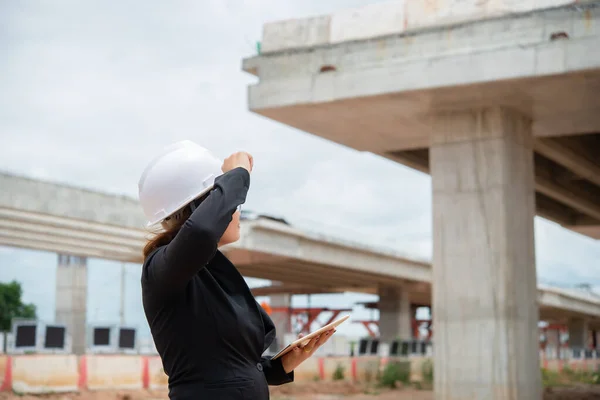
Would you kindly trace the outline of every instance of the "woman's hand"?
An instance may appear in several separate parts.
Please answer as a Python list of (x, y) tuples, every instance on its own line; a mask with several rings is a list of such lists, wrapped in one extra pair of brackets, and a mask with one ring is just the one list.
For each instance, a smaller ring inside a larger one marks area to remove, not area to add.
[[(335, 329), (331, 329), (312, 339), (305, 346), (301, 347), (296, 346), (295, 348), (282, 357), (282, 364), (286, 373), (290, 373), (292, 371), (304, 361), (312, 356), (316, 350), (329, 340), (335, 332)], [(300, 339), (303, 335), (301, 333), (299, 337)]]
[(239, 167), (245, 168), (248, 172), (252, 172), (253, 164), (253, 157), (249, 153), (245, 152), (237, 152), (232, 154), (224, 160), (223, 164), (221, 168), (224, 174), (225, 173)]

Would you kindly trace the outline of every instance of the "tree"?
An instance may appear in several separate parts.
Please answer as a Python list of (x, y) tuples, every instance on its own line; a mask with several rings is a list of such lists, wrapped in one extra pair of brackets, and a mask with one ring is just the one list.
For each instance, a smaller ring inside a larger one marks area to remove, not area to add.
[(0, 331), (9, 331), (11, 328), (12, 318), (36, 318), (36, 307), (32, 304), (24, 304), (22, 301), (22, 289), (21, 284), (15, 281), (8, 283), (0, 283)]

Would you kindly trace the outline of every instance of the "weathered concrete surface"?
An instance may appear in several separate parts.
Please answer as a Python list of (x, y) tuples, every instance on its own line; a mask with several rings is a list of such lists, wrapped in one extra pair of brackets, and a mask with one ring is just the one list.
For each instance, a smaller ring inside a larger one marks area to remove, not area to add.
[(261, 46), (261, 51), (265, 53), (327, 45), (351, 41), (373, 39), (393, 35), (456, 24), (461, 24), (518, 13), (522, 13), (568, 5), (581, 5), (592, 1), (560, 0), (434, 0), (398, 0), (378, 3), (356, 8), (339, 10), (332, 14), (308, 18), (270, 22), (264, 25)]
[(12, 356), (12, 390), (18, 393), (25, 393), (38, 394), (58, 392), (66, 392), (77, 391), (79, 381), (78, 358), (74, 355), (24, 355), (20, 356)]
[[(598, 129), (600, 120), (596, 113), (599, 102), (596, 95), (600, 79), (592, 70), (600, 69), (600, 55), (594, 49), (600, 35), (600, 9), (592, 8), (587, 10), (560, 9), (478, 22), (474, 24), (368, 40), (345, 42), (325, 47), (316, 47), (261, 55), (244, 60), (244, 70), (258, 74), (260, 81), (249, 87), (249, 106), (251, 110), (284, 123), (360, 150), (378, 153), (389, 148), (392, 141), (394, 150), (428, 147), (431, 128), (424, 118), (433, 111), (498, 104), (512, 107), (532, 117), (534, 136), (551, 136), (577, 132), (592, 132)], [(568, 40), (550, 40), (552, 34), (563, 32), (568, 36)], [(335, 72), (319, 73), (322, 66), (334, 66)], [(567, 93), (571, 100), (556, 102), (557, 96), (563, 99)], [(564, 74), (579, 73), (571, 77)], [(367, 135), (358, 132), (372, 132)]]
[(438, 118), (435, 125), (437, 131), (431, 151), (434, 237), (433, 244), (433, 324), (435, 331), (435, 390), (437, 398), (446, 400), (465, 399), (540, 399), (541, 393), (538, 328), (539, 315), (537, 306), (534, 231), (534, 186), (531, 123), (527, 117), (504, 109), (495, 108), (454, 114)]
[(86, 387), (91, 390), (122, 389), (143, 389), (143, 381), (142, 377), (143, 367), (142, 357), (136, 356), (104, 355), (86, 355), (87, 371), (87, 378)]

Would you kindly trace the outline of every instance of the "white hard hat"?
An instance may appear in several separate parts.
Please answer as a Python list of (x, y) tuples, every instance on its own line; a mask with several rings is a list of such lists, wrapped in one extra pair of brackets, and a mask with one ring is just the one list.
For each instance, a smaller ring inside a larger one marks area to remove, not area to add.
[(203, 195), (213, 187), (215, 178), (222, 174), (222, 162), (206, 149), (189, 140), (184, 140), (168, 146), (148, 164), (138, 182), (139, 198), (143, 211), (148, 221), (148, 227), (157, 224), (178, 211), (195, 199)]

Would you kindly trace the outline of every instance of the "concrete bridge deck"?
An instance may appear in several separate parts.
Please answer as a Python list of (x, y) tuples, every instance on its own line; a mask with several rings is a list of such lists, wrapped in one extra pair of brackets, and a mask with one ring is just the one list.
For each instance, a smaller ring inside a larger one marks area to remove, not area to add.
[(432, 123), (437, 116), (490, 107), (503, 107), (531, 118), (534, 146), (536, 213), (569, 229), (594, 238), (600, 238), (600, 108), (600, 56), (597, 47), (600, 37), (600, 1), (554, 0), (510, 2), (494, 1), (445, 3), (406, 0), (387, 2), (312, 18), (271, 22), (264, 26), (261, 54), (243, 60), (243, 69), (260, 79), (248, 89), (249, 109), (271, 119), (361, 151), (368, 151), (426, 173), (430, 173), (430, 147), (436, 143), (435, 130), (444, 130), (448, 121), (440, 126)]

